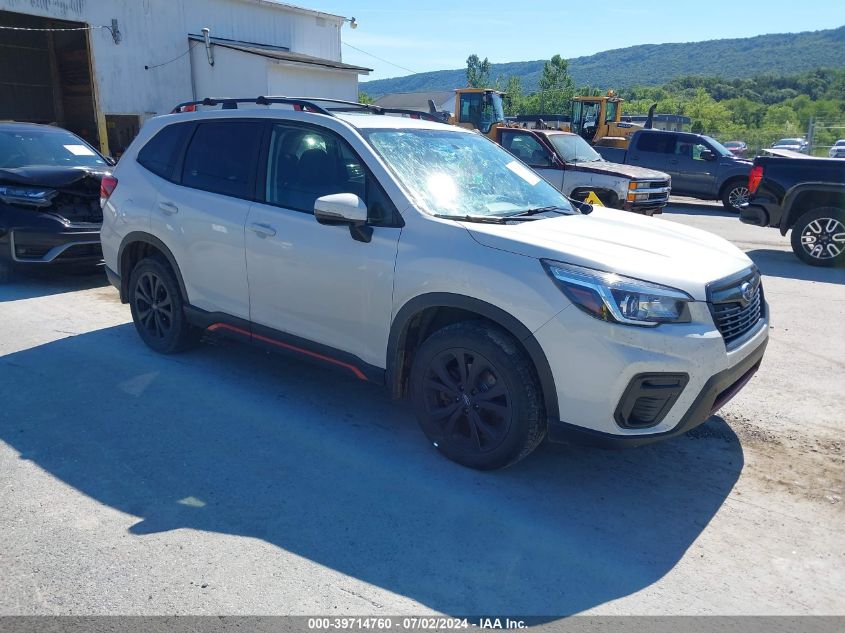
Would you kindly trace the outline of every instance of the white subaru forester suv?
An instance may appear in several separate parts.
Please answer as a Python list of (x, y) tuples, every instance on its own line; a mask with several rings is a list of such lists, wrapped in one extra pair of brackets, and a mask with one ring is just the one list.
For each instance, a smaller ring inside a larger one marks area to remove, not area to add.
[(768, 338), (768, 313), (758, 270), (744, 253), (720, 237), (667, 221), (571, 202), (512, 155), (476, 132), (349, 103), (281, 98), (260, 98), (183, 104), (178, 113), (149, 120), (102, 187), (102, 244), (108, 276), (130, 308), (140, 339), (161, 354), (185, 350), (209, 330), (326, 363), (361, 379), (385, 384), (394, 397), (408, 396), (427, 438), (447, 457), (472, 468), (489, 469), (510, 465), (530, 453), (546, 436), (553, 441), (576, 437), (613, 444), (641, 444), (676, 436), (702, 423), (746, 384), (760, 364)]

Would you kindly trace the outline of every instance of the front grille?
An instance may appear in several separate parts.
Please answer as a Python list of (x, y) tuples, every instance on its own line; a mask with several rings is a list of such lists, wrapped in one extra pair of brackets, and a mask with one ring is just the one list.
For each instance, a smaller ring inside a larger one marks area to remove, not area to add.
[(724, 338), (725, 344), (729, 347), (740, 339), (754, 328), (764, 316), (764, 302), (762, 285), (760, 275), (757, 269), (742, 275), (711, 284), (708, 288), (708, 300), (711, 312), (716, 326)]
[(78, 194), (61, 192), (53, 201), (52, 207), (48, 210), (66, 219), (71, 223), (101, 223), (103, 218), (99, 198), (99, 194), (94, 195), (90, 194)]

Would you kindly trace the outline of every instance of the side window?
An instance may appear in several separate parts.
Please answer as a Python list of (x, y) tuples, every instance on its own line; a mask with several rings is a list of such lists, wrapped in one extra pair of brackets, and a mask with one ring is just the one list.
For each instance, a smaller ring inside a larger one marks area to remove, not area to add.
[(138, 153), (137, 161), (148, 170), (161, 177), (170, 180), (174, 179), (174, 172), (179, 156), (180, 151), (192, 126), (190, 123), (181, 123), (167, 126), (158, 132)]
[(637, 144), (637, 149), (644, 152), (667, 153), (672, 152), (675, 144), (675, 135), (657, 132), (649, 133), (644, 133), (640, 132)]
[(460, 123), (470, 123), (477, 124), (481, 117), (482, 93), (466, 93), (461, 95), (460, 100), (460, 110), (458, 119)]
[(531, 134), (519, 133), (504, 133), (503, 140), (503, 146), (512, 154), (527, 164), (533, 167), (550, 167), (552, 164), (552, 159), (548, 150)]
[(618, 101), (607, 101), (605, 123), (610, 123), (615, 122), (618, 108)]
[(394, 206), (348, 143), (331, 132), (278, 124), (273, 127), (270, 143), (266, 182), (265, 201), (270, 204), (313, 214), (314, 204), (318, 197), (338, 193), (353, 193), (363, 199), (368, 209), (371, 224), (392, 224), (398, 215)]
[(255, 167), (260, 150), (262, 130), (262, 123), (247, 121), (216, 121), (200, 124), (197, 129), (186, 152), (182, 175), (182, 184), (185, 186), (230, 196), (244, 198), (252, 198)]
[(690, 158), (694, 160), (704, 160), (700, 157), (702, 152), (709, 149), (705, 144), (697, 143), (690, 139), (678, 138), (674, 146), (674, 152), (677, 156), (682, 157)]

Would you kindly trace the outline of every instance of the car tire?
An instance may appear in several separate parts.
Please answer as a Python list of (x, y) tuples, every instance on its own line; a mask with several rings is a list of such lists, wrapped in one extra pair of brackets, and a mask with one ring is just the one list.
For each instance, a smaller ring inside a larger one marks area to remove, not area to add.
[(721, 200), (724, 207), (729, 211), (736, 212), (740, 211), (740, 205), (748, 202), (750, 195), (747, 180), (736, 180), (729, 183), (724, 189)]
[(178, 353), (197, 345), (202, 334), (202, 330), (191, 325), (188, 321), (183, 310), (184, 304), (176, 278), (169, 264), (163, 258), (149, 257), (140, 261), (131, 272), (129, 284), (129, 301), (134, 324), (142, 340), (155, 351), (164, 354)]
[(491, 470), (512, 465), (530, 454), (546, 436), (545, 416), (540, 387), (531, 361), (515, 339), (499, 327), (484, 321), (466, 321), (447, 326), (435, 332), (421, 344), (415, 355), (411, 369), (410, 386), (412, 404), (421, 427), (427, 437), (444, 456), (462, 465), (479, 470)]
[(791, 241), (792, 250), (799, 259), (808, 264), (821, 267), (839, 267), (845, 265), (845, 210), (834, 207), (820, 207), (807, 212), (800, 216), (792, 228)]

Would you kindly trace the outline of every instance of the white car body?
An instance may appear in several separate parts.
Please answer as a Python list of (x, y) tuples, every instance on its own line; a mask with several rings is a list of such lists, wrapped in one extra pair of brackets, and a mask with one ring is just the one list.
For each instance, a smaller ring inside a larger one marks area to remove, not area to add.
[[(105, 263), (111, 279), (127, 300), (127, 248), (140, 238), (164, 251), (183, 279), (185, 304), (211, 317), (202, 326), (234, 330), (261, 327), (293, 338), (279, 344), (298, 349), (309, 341), (319, 352), (307, 352), (351, 371), (357, 377), (384, 381), (396, 396), (403, 394), (397, 351), (403, 339), (403, 329), (416, 309), (436, 304), (474, 311), (508, 329), (525, 347), (537, 367), (552, 440), (576, 430), (601, 439), (641, 443), (678, 434), (705, 420), (730, 390), (741, 388), (759, 364), (768, 337), (768, 309), (760, 296), (760, 316), (738, 340), (726, 345), (707, 300), (713, 284), (737, 276), (760, 281), (753, 263), (742, 251), (715, 235), (659, 219), (609, 209), (520, 223), (488, 224), (437, 217), (427, 213), (362, 132), (377, 129), (442, 130), (469, 135), (474, 133), (433, 122), (386, 116), (346, 114), (333, 116), (273, 108), (255, 108), (169, 115), (150, 120), (114, 169), (119, 184), (105, 204), (102, 240)], [(164, 127), (176, 122), (271, 118), (330, 129), (349, 143), (402, 215), (404, 227), (376, 227), (368, 244), (350, 238), (349, 226), (324, 226), (307, 213), (191, 189), (158, 177), (137, 162), (138, 151)], [(642, 327), (601, 321), (579, 310), (549, 275), (541, 260), (559, 261), (676, 288), (690, 296), (688, 322)], [(669, 372), (688, 376), (688, 381), (659, 423), (641, 428), (623, 428), (615, 417), (624, 393), (635, 376)]]

